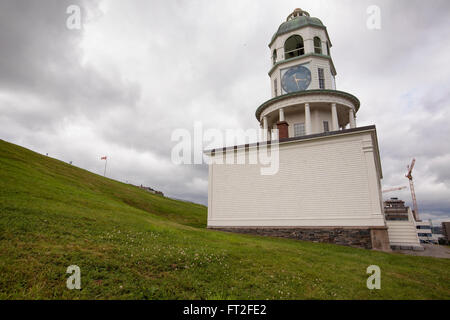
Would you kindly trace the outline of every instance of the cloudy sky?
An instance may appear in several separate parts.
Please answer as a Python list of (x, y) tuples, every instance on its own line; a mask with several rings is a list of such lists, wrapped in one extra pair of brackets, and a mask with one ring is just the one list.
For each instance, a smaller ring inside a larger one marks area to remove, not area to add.
[[(237, 1), (197, 0), (149, 1), (143, 0), (43, 1), (0, 0), (0, 139), (16, 143), (102, 175), (104, 163), (99, 156), (108, 155), (108, 176), (123, 181), (151, 186), (170, 196), (207, 204), (207, 167), (203, 165), (174, 165), (171, 161), (171, 150), (176, 143), (171, 141), (171, 133), (178, 128), (192, 130), (195, 122), (200, 121), (204, 128), (231, 129), (259, 127), (254, 115), (256, 108), (270, 97), (270, 82), (267, 73), (270, 67), (270, 53), (267, 46), (274, 32), (294, 8), (300, 7), (322, 20), (327, 27), (333, 44), (331, 51), (337, 71), (337, 89), (350, 92), (360, 98), (361, 106), (357, 119), (359, 126), (373, 124), (377, 125), (384, 177), (383, 187), (409, 185), (405, 176), (406, 166), (414, 156), (417, 160), (414, 175), (419, 208), (423, 219), (431, 218), (436, 222), (450, 219), (450, 67), (448, 60), (450, 49), (450, 1), (375, 0), (283, 1), (241, 0)], [(81, 29), (67, 29), (67, 7), (74, 4), (81, 6)], [(381, 30), (367, 29), (367, 7), (377, 5), (381, 10)], [(387, 194), (410, 201), (409, 190)]]

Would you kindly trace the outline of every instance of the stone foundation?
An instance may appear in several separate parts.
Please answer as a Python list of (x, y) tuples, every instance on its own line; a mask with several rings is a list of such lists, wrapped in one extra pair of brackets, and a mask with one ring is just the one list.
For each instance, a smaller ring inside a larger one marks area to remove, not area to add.
[(251, 234), (265, 236), (277, 237), (316, 242), (329, 243), (360, 248), (371, 249), (386, 251), (390, 251), (387, 227), (301, 227), (207, 227), (211, 229), (228, 232)]

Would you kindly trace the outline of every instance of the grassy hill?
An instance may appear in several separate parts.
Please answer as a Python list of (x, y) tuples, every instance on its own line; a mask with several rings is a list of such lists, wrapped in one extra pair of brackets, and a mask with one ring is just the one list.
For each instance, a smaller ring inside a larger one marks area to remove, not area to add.
[[(339, 246), (225, 233), (205, 229), (207, 207), (153, 195), (136, 187), (108, 179), (62, 162), (0, 140), (0, 299), (244, 299), (422, 299), (450, 299), (450, 260), (383, 253)], [(66, 285), (66, 267), (77, 264), (81, 269), (81, 290), (67, 290)], [(366, 268), (374, 264), (381, 267), (381, 290), (368, 290)]]

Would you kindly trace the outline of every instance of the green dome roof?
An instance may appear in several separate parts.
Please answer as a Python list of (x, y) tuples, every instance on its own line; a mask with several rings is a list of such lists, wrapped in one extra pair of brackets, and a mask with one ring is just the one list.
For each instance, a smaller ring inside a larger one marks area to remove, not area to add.
[(271, 40), (270, 44), (274, 41), (277, 36), (284, 34), (297, 29), (301, 28), (305, 26), (314, 26), (318, 27), (325, 28), (325, 27), (319, 18), (312, 17), (305, 15), (300, 15), (298, 16), (293, 18), (285, 22), (280, 25), (277, 31), (273, 36)]

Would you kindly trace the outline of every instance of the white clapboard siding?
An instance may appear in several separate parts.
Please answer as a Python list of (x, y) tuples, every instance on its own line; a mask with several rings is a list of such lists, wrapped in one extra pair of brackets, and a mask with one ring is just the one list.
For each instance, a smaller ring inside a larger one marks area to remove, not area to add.
[[(353, 134), (332, 136), (312, 140), (302, 141), (280, 145), (280, 161), (278, 174), (272, 175), (261, 175), (259, 165), (226, 165), (214, 164), (210, 166), (209, 189), (208, 226), (378, 226), (385, 226), (381, 203), (380, 182), (380, 170), (377, 165), (375, 139), (372, 132), (358, 132)], [(221, 157), (221, 153), (214, 156)]]

